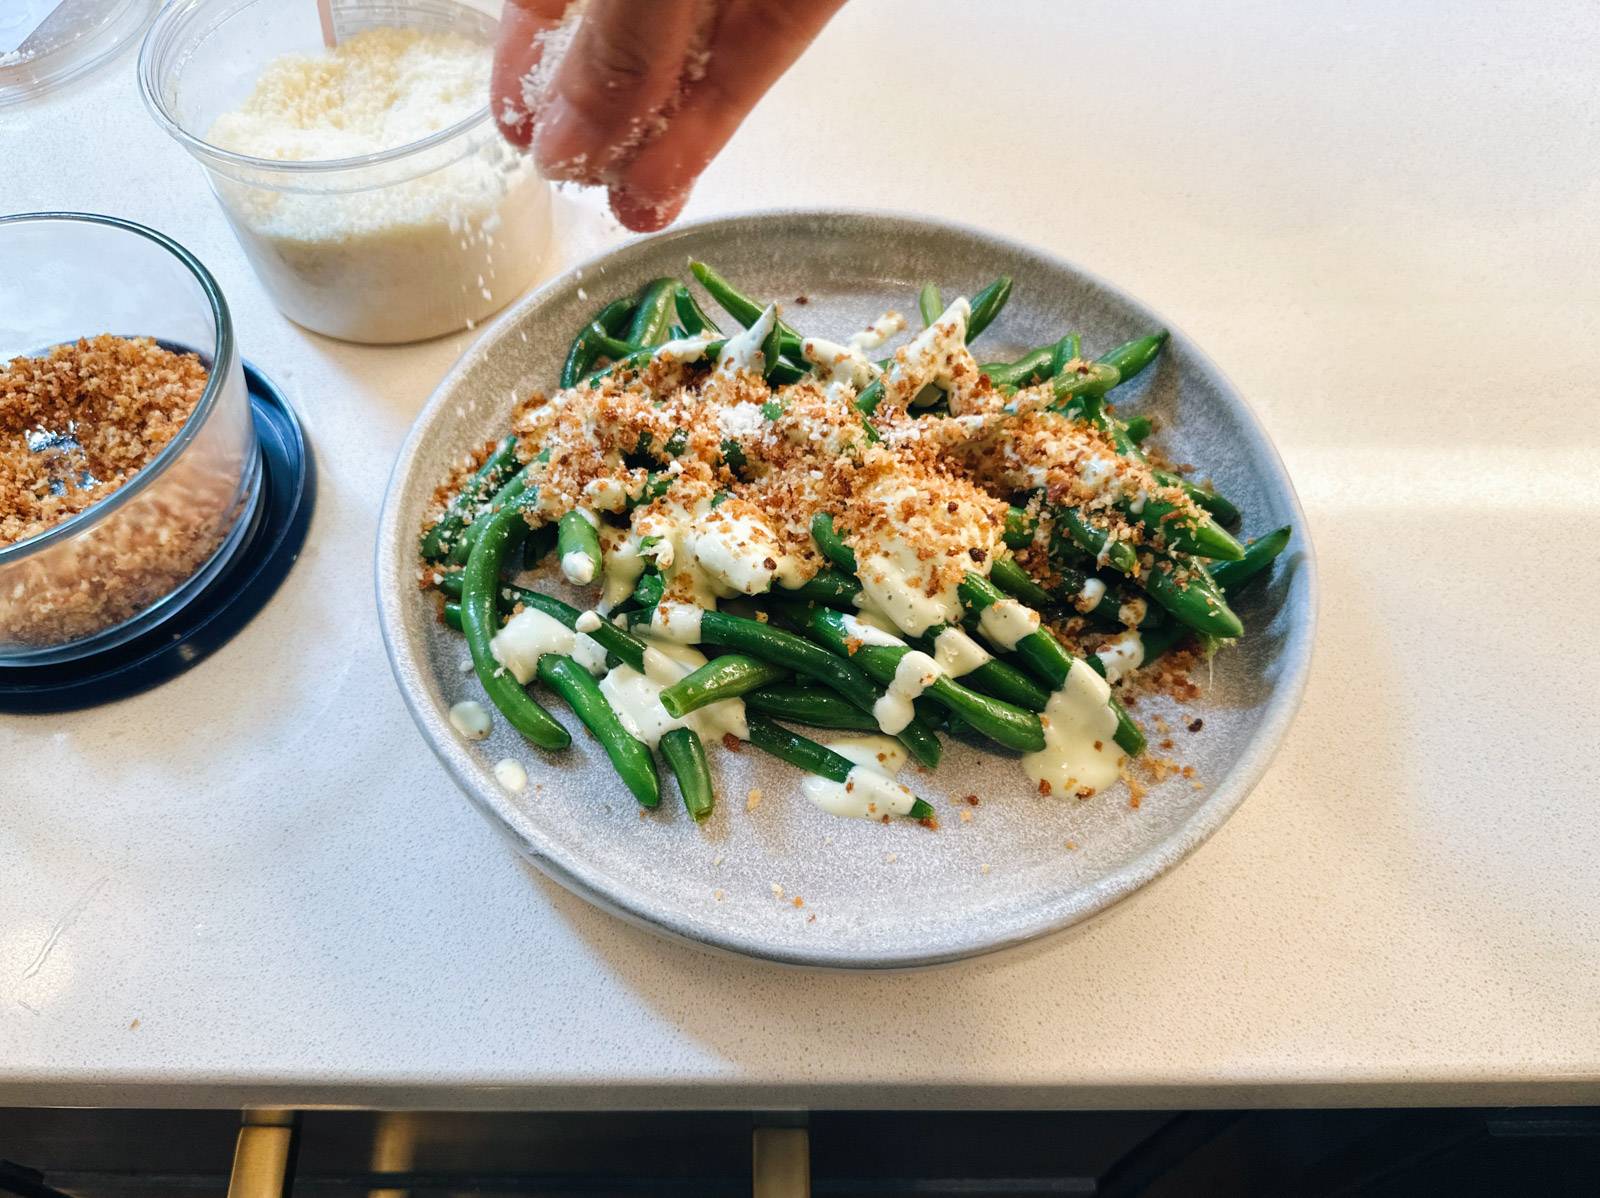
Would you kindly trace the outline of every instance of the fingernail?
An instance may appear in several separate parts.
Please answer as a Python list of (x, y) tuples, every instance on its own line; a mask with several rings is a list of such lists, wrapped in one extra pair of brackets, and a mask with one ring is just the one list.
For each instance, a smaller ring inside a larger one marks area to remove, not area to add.
[(610, 205), (613, 213), (624, 226), (635, 232), (654, 232), (664, 228), (677, 218), (686, 204), (689, 194), (688, 187), (665, 197), (648, 195), (620, 185), (614, 185), (610, 190)]

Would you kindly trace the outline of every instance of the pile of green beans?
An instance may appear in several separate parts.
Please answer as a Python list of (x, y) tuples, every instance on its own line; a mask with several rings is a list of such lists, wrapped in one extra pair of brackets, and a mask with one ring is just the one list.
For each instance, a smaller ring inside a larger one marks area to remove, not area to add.
[[(1151, 464), (1143, 447), (1155, 427), (1149, 414), (1122, 415), (1111, 406), (1116, 390), (1151, 367), (1169, 340), (1164, 330), (1132, 339), (1087, 360), (1079, 333), (1068, 331), (1011, 359), (981, 365), (992, 386), (1009, 396), (1031, 388), (1029, 403), (1097, 430), (1116, 453), (1140, 464), (1161, 490), (1114, 506), (1128, 538), (1101, 513), (1017, 494), (1005, 520), (1003, 552), (960, 581), (963, 629), (985, 627), (983, 613), (998, 602), (1019, 603), (1041, 614), (1038, 626), (956, 678), (940, 672), (924, 689), (898, 738), (914, 761), (931, 770), (943, 751), (935, 728), (959, 728), (1013, 752), (1035, 752), (1046, 743), (1040, 714), (1078, 661), (1050, 628), (1050, 613), (1084, 617), (1100, 628), (1136, 628), (1146, 666), (1191, 638), (1207, 651), (1243, 635), (1243, 623), (1228, 603), (1267, 572), (1292, 539), (1287, 526), (1243, 544), (1232, 535), (1243, 515), (1223, 494)], [(421, 538), (420, 555), (436, 573), (446, 623), (463, 632), (483, 691), (513, 727), (539, 748), (559, 752), (571, 743), (567, 730), (494, 657), (489, 643), (515, 611), (533, 608), (597, 643), (609, 667), (644, 671), (650, 649), (645, 638), (664, 596), (665, 579), (648, 568), (613, 618), (603, 618), (509, 580), (517, 561), (529, 566), (554, 546), (570, 583), (598, 583), (604, 570), (598, 515), (574, 509), (545, 525), (538, 490), (549, 451), (508, 436), (489, 448)], [(757, 619), (709, 609), (700, 614), (700, 637), (714, 656), (660, 692), (662, 707), (676, 720), (726, 699), (743, 699), (751, 746), (825, 778), (844, 782), (854, 765), (846, 757), (776, 722), (847, 731), (878, 731), (877, 705), (911, 651), (933, 654), (944, 625), (910, 637), (861, 641), (848, 620), (865, 602), (848, 528), (824, 510), (812, 518), (812, 539), (829, 564), (798, 587), (774, 589)], [(643, 366), (674, 338), (695, 338), (712, 361), (728, 340), (685, 282), (665, 275), (597, 309), (571, 342), (559, 376), (563, 389)], [(536, 662), (536, 681), (562, 699), (602, 746), (618, 775), (643, 807), (660, 806), (660, 782), (652, 750), (624, 723), (590, 673), (573, 655), (548, 651)], [(763, 375), (774, 389), (812, 377), (801, 333), (704, 262), (694, 261), (690, 274), (739, 327), (772, 320), (761, 346)], [(704, 744), (691, 726), (665, 732), (658, 747), (695, 822), (714, 811), (715, 787)], [(685, 451), (687, 429), (666, 438), (642, 434), (629, 464), (644, 460), (649, 479), (625, 510), (656, 500), (672, 486), (671, 459)], [(965, 333), (970, 344), (1006, 307), (1014, 281), (1002, 275), (973, 296)], [(867, 438), (880, 438), (882, 376), (855, 398)], [(1117, 744), (1132, 757), (1144, 751), (1146, 739), (1113, 694)], [(916, 295), (925, 329), (946, 312), (942, 288), (930, 281)], [(930, 386), (912, 401), (919, 420), (943, 415), (942, 397)], [(737, 440), (724, 441), (722, 463), (737, 474), (748, 464)], [(1050, 569), (1037, 578), (1010, 552), (1046, 555)], [(926, 821), (933, 810), (919, 798), (910, 815)], [(1107, 664), (1092, 653), (1083, 661), (1104, 675)], [(1019, 395), (1005, 401), (1007, 413), (1023, 408)]]

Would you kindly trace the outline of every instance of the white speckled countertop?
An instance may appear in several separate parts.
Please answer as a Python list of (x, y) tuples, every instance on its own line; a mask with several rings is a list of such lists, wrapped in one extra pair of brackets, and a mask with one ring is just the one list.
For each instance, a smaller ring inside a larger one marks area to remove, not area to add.
[[(458, 794), (416, 734), (390, 679), (372, 608), (372, 538), (391, 459), (414, 413), (467, 338), (397, 349), (353, 348), (299, 331), (269, 307), (192, 163), (143, 113), (129, 56), (56, 98), (0, 113), (4, 209), (72, 208), (117, 213), (170, 232), (212, 266), (231, 299), (244, 351), (289, 391), (319, 451), (320, 496), (306, 554), (268, 610), (217, 656), (158, 691), (84, 715), (0, 719), (0, 1104), (502, 1106), (1331, 1104), (1600, 1101), (1600, 721), (1594, 696), (1600, 561), (1583, 547), (1600, 511), (1600, 174), (1600, 25), (1591, 6), (1238, 0), (989, 4), (855, 1), (745, 128), (702, 185), (689, 214), (783, 204), (907, 207), (981, 224), (1054, 250), (1124, 285), (1190, 332), (1236, 381), (1276, 438), (1311, 517), (1324, 586), (1317, 660), (1302, 713), (1271, 772), (1229, 825), (1175, 873), (1086, 928), (1009, 955), (909, 976), (825, 976), (717, 957), (665, 942), (591, 909), (524, 866)], [(562, 202), (563, 262), (614, 238), (586, 202)]]

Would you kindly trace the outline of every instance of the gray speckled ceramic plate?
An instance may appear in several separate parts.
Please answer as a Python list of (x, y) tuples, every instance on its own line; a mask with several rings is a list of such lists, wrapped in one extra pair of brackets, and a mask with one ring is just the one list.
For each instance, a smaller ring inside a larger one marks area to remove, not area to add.
[[(1103, 348), (1165, 324), (1136, 300), (1062, 261), (980, 231), (908, 217), (865, 213), (777, 212), (716, 219), (633, 242), (554, 281), (502, 317), (445, 377), (399, 454), (382, 516), (375, 571), (380, 619), (397, 679), (421, 731), (463, 790), (546, 873), (607, 910), (698, 943), (795, 964), (871, 968), (934, 964), (1010, 946), (1081, 921), (1129, 894), (1176, 863), (1223, 823), (1262, 774), (1290, 723), (1307, 677), (1315, 611), (1313, 565), (1302, 512), (1277, 454), (1242, 399), (1193, 344), (1177, 331), (1157, 365), (1116, 395), (1121, 411), (1157, 414), (1161, 440), (1179, 460), (1201, 464), (1245, 511), (1247, 536), (1293, 522), (1297, 537), (1269, 582), (1240, 603), (1248, 638), (1216, 660), (1203, 700), (1164, 713), (1175, 729), (1175, 756), (1194, 767), (1203, 789), (1180, 777), (1153, 788), (1134, 809), (1120, 787), (1083, 802), (1039, 797), (1015, 762), (952, 740), (938, 772), (904, 776), (943, 818), (939, 830), (832, 818), (801, 797), (798, 771), (753, 753), (714, 753), (721, 802), (702, 827), (687, 818), (665, 773), (663, 806), (645, 818), (575, 719), (552, 699), (551, 707), (575, 732), (571, 751), (543, 757), (500, 721), (488, 740), (469, 744), (452, 731), (446, 712), (461, 698), (481, 697), (460, 637), (436, 622), (432, 600), (418, 591), (415, 546), (424, 505), (451, 461), (504, 429), (516, 397), (553, 384), (570, 337), (598, 304), (662, 273), (686, 276), (686, 258), (705, 257), (753, 295), (778, 298), (795, 325), (828, 336), (846, 335), (889, 306), (914, 314), (916, 286), (937, 279), (948, 297), (973, 293), (1000, 272), (1016, 278), (1012, 302), (979, 344), (990, 361), (1078, 328), (1087, 347)], [(531, 782), (525, 794), (506, 793), (491, 770), (505, 756), (524, 762)], [(1161, 711), (1147, 701), (1137, 712), (1147, 726)], [(752, 786), (765, 796), (753, 811), (745, 803)], [(1183, 727), (1197, 714), (1205, 725), (1197, 735)]]

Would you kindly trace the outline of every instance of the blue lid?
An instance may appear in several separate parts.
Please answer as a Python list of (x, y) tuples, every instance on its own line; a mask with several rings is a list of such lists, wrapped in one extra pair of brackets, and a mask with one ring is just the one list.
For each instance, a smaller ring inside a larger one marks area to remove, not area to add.
[(280, 390), (248, 360), (243, 365), (262, 460), (261, 493), (251, 525), (226, 566), (201, 592), (147, 633), (93, 655), (48, 665), (0, 667), (0, 712), (38, 714), (91, 707), (125, 697), (159, 685), (201, 661), (239, 632), (270, 599), (300, 554), (314, 505), (315, 484), (313, 456), (294, 412)]

